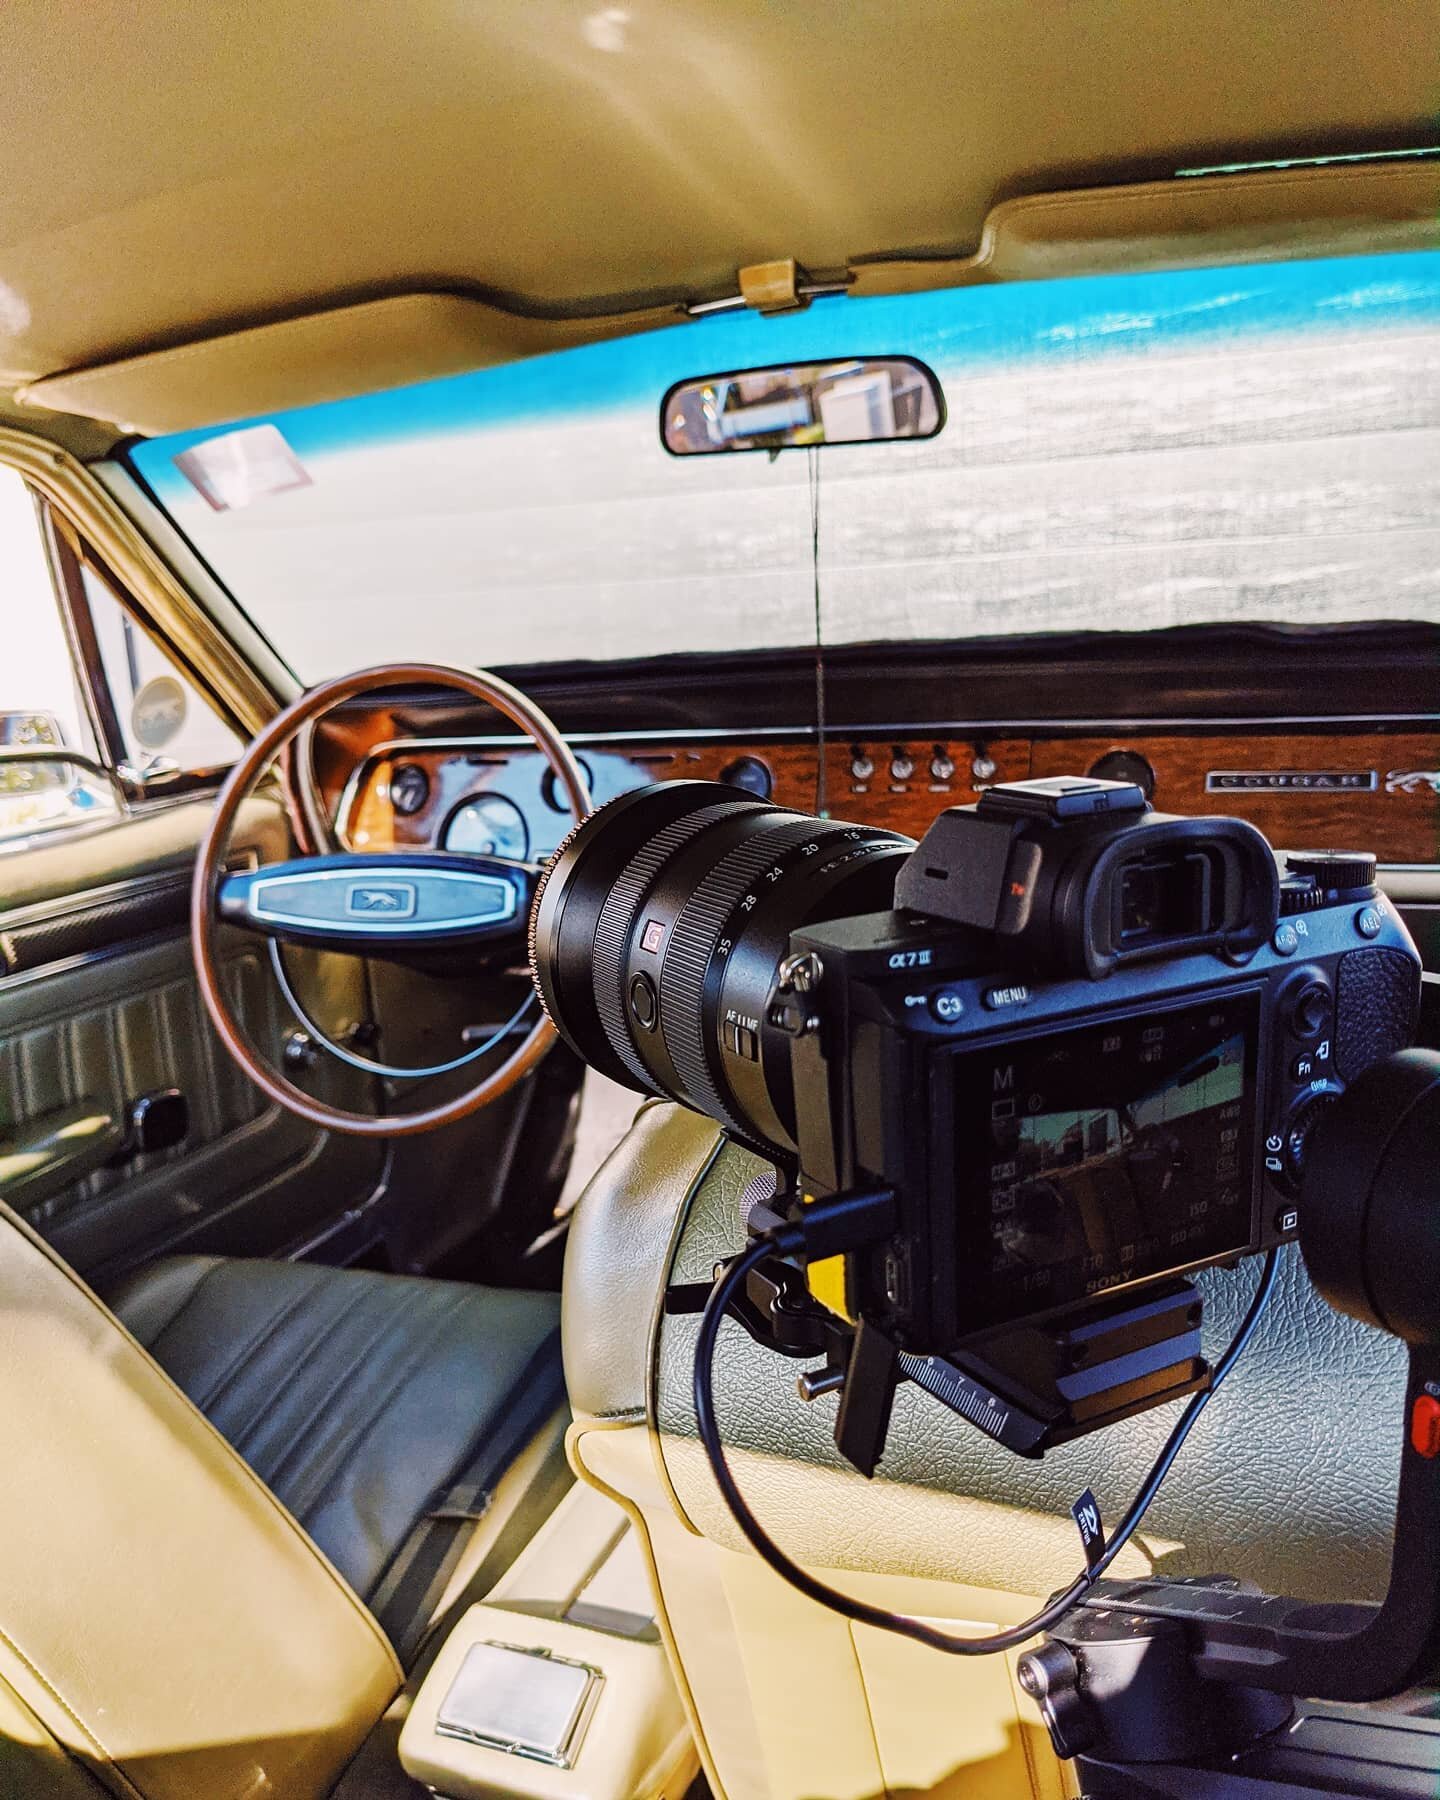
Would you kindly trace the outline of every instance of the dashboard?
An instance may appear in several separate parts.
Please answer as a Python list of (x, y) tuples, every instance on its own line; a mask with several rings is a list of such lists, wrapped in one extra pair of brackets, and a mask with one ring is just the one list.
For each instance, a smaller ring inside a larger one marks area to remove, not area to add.
[[(940, 810), (973, 801), (992, 782), (1077, 772), (1138, 781), (1161, 811), (1226, 813), (1249, 819), (1282, 848), (1363, 845), (1388, 863), (1431, 864), (1440, 841), (1440, 730), (1387, 730), (1378, 722), (1362, 731), (1148, 733), (858, 738), (827, 744), (822, 760), (813, 741), (572, 741), (598, 805), (633, 786), (679, 778), (718, 780), (786, 805), (919, 836)], [(540, 860), (553, 853), (571, 820), (541, 755), (500, 738), (391, 740), (372, 747), (358, 763), (340, 801), (337, 823), (345, 847), (354, 849), (435, 848)]]
[[(1072, 772), (1138, 780), (1158, 809), (1184, 814), (1225, 813), (1250, 820), (1280, 849), (1351, 847), (1374, 850), (1418, 937), (1433, 936), (1432, 967), (1440, 967), (1440, 630), (1387, 627), (1326, 631), (1202, 630), (966, 646), (862, 646), (826, 653), (825, 732), (820, 739), (814, 651), (502, 671), (554, 717), (584, 766), (597, 805), (636, 785), (679, 778), (720, 780), (783, 805), (919, 836), (943, 808), (973, 802), (989, 783)], [(496, 715), (436, 694), (393, 694), (341, 708), (317, 734), (315, 768), (340, 844), (353, 850), (449, 849), (541, 861), (555, 850), (571, 821), (543, 758)]]

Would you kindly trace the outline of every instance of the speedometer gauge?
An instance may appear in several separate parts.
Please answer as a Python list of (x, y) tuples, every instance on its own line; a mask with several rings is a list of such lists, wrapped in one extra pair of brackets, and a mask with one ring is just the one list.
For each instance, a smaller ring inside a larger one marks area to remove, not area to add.
[(525, 860), (529, 850), (529, 831), (523, 814), (513, 801), (501, 795), (486, 795), (467, 802), (453, 814), (445, 830), (442, 847), (448, 851), (465, 854), (494, 855), (517, 861)]

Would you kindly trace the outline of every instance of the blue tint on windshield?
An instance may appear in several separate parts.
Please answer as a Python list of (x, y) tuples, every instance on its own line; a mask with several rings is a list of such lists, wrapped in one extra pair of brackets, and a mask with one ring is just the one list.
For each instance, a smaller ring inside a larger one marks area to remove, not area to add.
[[(1266, 334), (1389, 329), (1440, 322), (1440, 253), (1426, 252), (1202, 270), (1105, 276), (956, 288), (892, 297), (819, 300), (805, 311), (767, 318), (748, 312), (722, 315), (391, 391), (268, 415), (300, 458), (335, 450), (596, 410), (654, 407), (673, 381), (735, 368), (830, 357), (910, 355), (929, 363), (942, 380), (1024, 362), (1087, 360), (1102, 352), (1168, 350)], [(164, 503), (193, 493), (171, 461), (177, 454), (218, 434), (214, 426), (137, 445), (133, 461)]]

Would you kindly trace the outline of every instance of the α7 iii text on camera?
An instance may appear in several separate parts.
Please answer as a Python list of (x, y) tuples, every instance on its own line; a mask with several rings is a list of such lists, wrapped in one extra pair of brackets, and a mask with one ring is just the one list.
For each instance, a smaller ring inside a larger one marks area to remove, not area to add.
[(1293, 856), (1282, 874), (1264, 837), (1241, 820), (1156, 815), (1137, 786), (1063, 777), (997, 786), (937, 819), (919, 845), (886, 832), (797, 815), (707, 783), (669, 783), (622, 796), (577, 828), (549, 866), (532, 918), (533, 963), (541, 995), (562, 1037), (615, 1080), (686, 1102), (771, 1159), (781, 1174), (773, 1215), (803, 1220), (807, 1202), (840, 1194), (874, 1195), (869, 1243), (846, 1244), (843, 1282), (811, 1266), (808, 1285), (772, 1268), (752, 1274), (740, 1318), (779, 1350), (827, 1358), (811, 1385), (843, 1387), (836, 1441), (867, 1474), (882, 1452), (894, 1383), (912, 1378), (998, 1441), (1025, 1455), (1207, 1385), (1198, 1297), (1185, 1274), (1273, 1246), (1296, 1233), (1298, 1189), (1311, 1130), (1350, 1079), (1412, 1039), (1420, 964), (1405, 930), (1374, 886), (1375, 860), (1364, 853)]

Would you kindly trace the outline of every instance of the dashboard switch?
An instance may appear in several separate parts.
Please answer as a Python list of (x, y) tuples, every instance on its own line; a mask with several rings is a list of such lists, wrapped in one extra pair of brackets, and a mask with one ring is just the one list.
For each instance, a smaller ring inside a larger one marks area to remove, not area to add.
[(872, 758), (863, 750), (857, 749), (852, 756), (850, 772), (853, 780), (862, 783), (867, 782), (875, 775), (875, 765)]
[(915, 772), (915, 764), (912, 756), (905, 749), (897, 747), (890, 762), (890, 774), (893, 781), (906, 782), (912, 778)]

